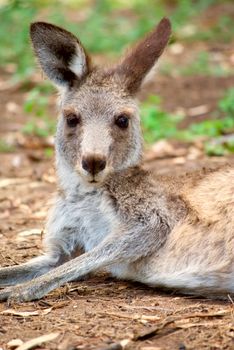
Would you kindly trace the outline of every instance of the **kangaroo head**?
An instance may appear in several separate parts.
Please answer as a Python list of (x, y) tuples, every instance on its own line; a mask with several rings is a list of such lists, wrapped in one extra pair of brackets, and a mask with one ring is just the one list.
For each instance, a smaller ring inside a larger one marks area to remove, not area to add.
[(142, 140), (139, 115), (135, 96), (141, 85), (144, 78), (148, 74), (163, 51), (168, 41), (171, 31), (169, 19), (164, 18), (153, 31), (134, 48), (119, 64), (109, 69), (103, 67), (97, 68), (92, 66), (85, 50), (78, 39), (71, 33), (54, 25), (42, 22), (32, 23), (31, 28), (31, 38), (35, 53), (44, 72), (60, 91), (60, 100), (59, 107), (60, 111), (56, 139), (56, 147), (58, 166), (60, 162), (78, 177), (89, 183), (102, 183), (108, 174), (139, 164), (141, 159), (142, 147)]

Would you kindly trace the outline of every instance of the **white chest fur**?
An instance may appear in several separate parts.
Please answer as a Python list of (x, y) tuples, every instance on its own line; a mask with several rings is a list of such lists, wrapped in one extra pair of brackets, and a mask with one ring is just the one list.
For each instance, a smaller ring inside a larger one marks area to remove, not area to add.
[(78, 202), (77, 207), (77, 217), (80, 224), (81, 229), (79, 233), (79, 242), (84, 248), (86, 252), (92, 249), (102, 241), (107, 235), (111, 233), (113, 229), (118, 223), (116, 215), (106, 194), (102, 192), (97, 191), (96, 193), (86, 194), (83, 199)]
[(80, 193), (79, 191), (68, 198), (64, 199), (60, 197), (58, 198), (50, 217), (47, 227), (47, 231), (46, 244), (55, 241), (60, 244), (60, 248), (62, 248), (66, 254), (71, 254), (79, 247), (83, 248), (85, 251), (89, 251), (99, 244), (105, 237), (118, 227), (119, 223), (117, 216), (106, 193), (102, 190), (98, 189)]

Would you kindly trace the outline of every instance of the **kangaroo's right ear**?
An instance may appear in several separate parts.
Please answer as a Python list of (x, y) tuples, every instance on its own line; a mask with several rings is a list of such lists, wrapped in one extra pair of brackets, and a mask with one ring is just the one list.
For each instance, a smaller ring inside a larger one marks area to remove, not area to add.
[(71, 33), (63, 29), (51, 24), (43, 22), (37, 22), (30, 25), (30, 34), (34, 50), (36, 55), (43, 70), (51, 81), (58, 87), (71, 87), (83, 80), (89, 72), (89, 59), (83, 47), (77, 38)]

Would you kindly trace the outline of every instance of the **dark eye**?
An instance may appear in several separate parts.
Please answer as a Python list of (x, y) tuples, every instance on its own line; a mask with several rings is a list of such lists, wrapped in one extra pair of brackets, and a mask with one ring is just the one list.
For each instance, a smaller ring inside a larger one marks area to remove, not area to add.
[(66, 116), (66, 122), (68, 127), (72, 128), (76, 127), (79, 123), (80, 121), (80, 117), (77, 115), (72, 113)]
[(122, 129), (126, 129), (128, 127), (129, 123), (129, 117), (125, 115), (121, 115), (117, 117), (115, 121), (115, 123), (118, 127)]

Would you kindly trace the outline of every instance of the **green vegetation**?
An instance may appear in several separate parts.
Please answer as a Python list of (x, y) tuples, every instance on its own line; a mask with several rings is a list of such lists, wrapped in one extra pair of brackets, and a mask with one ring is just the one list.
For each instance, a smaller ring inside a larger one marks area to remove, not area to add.
[(219, 63), (215, 62), (212, 62), (210, 53), (205, 51), (204, 51), (200, 51), (193, 59), (193, 61), (183, 67), (180, 67), (178, 70), (179, 75), (187, 75), (185, 76), (197, 75), (220, 76), (229, 76), (227, 75), (231, 73), (227, 67), (222, 67)]
[(213, 127), (216, 133), (215, 136), (232, 134), (231, 136), (222, 140), (222, 138), (220, 139), (220, 143), (209, 141), (205, 144), (205, 148), (208, 155), (221, 155), (229, 153), (234, 153), (234, 87), (233, 89), (228, 90), (224, 97), (219, 101), (219, 110), (223, 116), (223, 118), (219, 119), (219, 123), (216, 123)]
[[(147, 101), (143, 103), (141, 107), (142, 121), (142, 125), (145, 139), (147, 143), (152, 143), (163, 138), (172, 139), (176, 139), (184, 141), (191, 141), (197, 138), (202, 138), (207, 140), (205, 143), (205, 151), (210, 155), (222, 155), (230, 152), (234, 152), (234, 137), (226, 138), (225, 137), (222, 143), (222, 136), (234, 133), (234, 89), (230, 89), (219, 102), (217, 112), (212, 119), (205, 120), (199, 123), (193, 123), (186, 129), (182, 129), (178, 126), (183, 117), (183, 116), (174, 115), (164, 112), (160, 106), (160, 99), (156, 96), (151, 96)], [(220, 142), (214, 142), (215, 138), (220, 139)]]
[(9, 153), (14, 152), (14, 147), (6, 142), (5, 140), (1, 139), (0, 140), (0, 153)]
[(48, 96), (51, 92), (51, 85), (44, 84), (34, 88), (29, 92), (26, 100), (24, 104), (24, 111), (31, 116), (28, 121), (23, 128), (23, 132), (27, 134), (33, 134), (37, 136), (44, 137), (54, 134), (55, 130), (55, 123), (54, 119), (49, 116), (48, 111)]
[(162, 110), (160, 106), (160, 98), (157, 96), (150, 96), (146, 102), (142, 103), (141, 107), (141, 111), (142, 123), (145, 141), (148, 143), (152, 143), (160, 139), (167, 138), (177, 138), (179, 133), (178, 128), (178, 124), (183, 118), (182, 116), (172, 115)]
[[(0, 58), (0, 64), (12, 64), (16, 73), (12, 75), (15, 81), (28, 79), (36, 70), (32, 51), (29, 47), (29, 36), (28, 31), (30, 23), (37, 19), (43, 12), (43, 18), (56, 24), (64, 26), (79, 36), (87, 49), (94, 53), (104, 53), (108, 55), (120, 55), (126, 46), (137, 40), (152, 28), (159, 19), (166, 15), (170, 15), (173, 25), (173, 33), (172, 42), (184, 40), (195, 40), (223, 42), (231, 42), (234, 34), (232, 19), (228, 14), (221, 15), (207, 28), (199, 22), (200, 14), (207, 10), (211, 5), (220, 2), (216, 0), (169, 0), (165, 1), (159, 0), (148, 0), (146, 5), (144, 0), (133, 0), (123, 5), (123, 0), (98, 0), (94, 2), (90, 0), (69, 1), (43, 0), (35, 0), (31, 2), (24, 0), (9, 0), (0, 7), (0, 41), (1, 45)], [(229, 72), (210, 60), (209, 52), (200, 52), (188, 66), (177, 67), (179, 74), (189, 75), (194, 74), (225, 75)], [(168, 71), (169, 67), (162, 67), (162, 71)], [(74, 20), (70, 20), (71, 15)]]
[[(15, 65), (15, 74), (13, 77), (15, 80), (26, 79), (34, 72), (35, 68), (33, 56), (29, 46), (29, 37), (28, 32), (29, 26), (32, 21), (37, 20), (38, 16), (43, 12), (43, 19), (50, 21), (56, 24), (61, 25), (72, 31), (79, 36), (88, 50), (95, 53), (115, 54), (119, 55), (124, 48), (141, 37), (154, 26), (157, 21), (162, 17), (169, 14), (173, 24), (174, 34), (173, 41), (178, 39), (196, 36), (200, 33), (206, 35), (207, 31), (200, 29), (198, 23), (195, 31), (196, 35), (187, 31), (186, 26), (189, 21), (213, 4), (216, 0), (169, 0), (165, 1), (159, 0), (148, 0), (146, 5), (145, 0), (133, 0), (123, 5), (123, 1), (119, 0), (97, 0), (94, 2), (90, 0), (71, 1), (39, 0), (30, 1), (22, 0), (10, 0), (0, 7), (0, 40), (1, 44), (0, 59), (0, 64), (6, 63)], [(233, 36), (231, 18), (225, 16), (220, 18), (216, 26), (210, 29), (208, 40), (212, 35), (216, 38), (221, 33), (227, 35), (226, 40), (230, 41)], [(69, 15), (74, 17), (74, 22), (68, 19)], [(200, 39), (207, 40), (206, 37)]]
[[(198, 41), (224, 44), (231, 43), (234, 33), (231, 17), (228, 12), (217, 12), (212, 21), (208, 22), (204, 20), (205, 14), (212, 5), (217, 6), (227, 4), (232, 1), (206, 0), (147, 0), (147, 6), (145, 0), (134, 0), (127, 2), (120, 0), (67, 0), (36, 0), (32, 1), (20, 0), (10, 0), (1, 2), (0, 9), (0, 65), (13, 72), (12, 76), (13, 82), (23, 82), (24, 89), (27, 89), (27, 84), (37, 69), (30, 45), (28, 31), (30, 23), (40, 18), (65, 27), (79, 37), (87, 49), (92, 53), (119, 56), (126, 46), (137, 40), (150, 30), (160, 18), (166, 15), (171, 18), (173, 25), (173, 32), (172, 43), (178, 42), (184, 44)], [(223, 142), (221, 137), (234, 132), (234, 89), (230, 89), (219, 102), (216, 114), (201, 122), (192, 124), (186, 130), (179, 128), (183, 116), (168, 113), (162, 109), (159, 96), (152, 96), (141, 105), (142, 123), (146, 142), (151, 143), (163, 138), (170, 138), (190, 141), (201, 137), (206, 139), (205, 146), (207, 154), (224, 154), (228, 152), (234, 152), (234, 143), (232, 138), (225, 138)], [(48, 106), (52, 88), (50, 83), (43, 83), (29, 91), (23, 108), (28, 115), (27, 121), (23, 129), (23, 133), (42, 137), (47, 137), (55, 132), (55, 120), (50, 116)], [(199, 52), (191, 60), (188, 64), (179, 64), (175, 67), (169, 62), (163, 63), (160, 69), (162, 74), (187, 75), (226, 76), (231, 73), (229, 67), (217, 63), (214, 59), (213, 53), (207, 50)], [(0, 151), (10, 151), (9, 145), (0, 140)], [(45, 150), (47, 156), (51, 156), (51, 149)], [(219, 143), (213, 141), (217, 138), (221, 138)]]
[(230, 43), (233, 38), (234, 34), (233, 19), (233, 17), (228, 15), (224, 15), (217, 18), (217, 21), (214, 21), (213, 25), (205, 30), (200, 29), (190, 37), (190, 40), (200, 40), (205, 41), (226, 43)]
[(36, 1), (34, 6), (25, 6), (24, 2), (16, 1), (10, 1), (4, 6), (0, 10), (0, 41), (1, 45), (0, 58), (0, 64), (13, 64), (16, 68), (16, 72), (14, 76), (13, 75), (14, 80), (22, 79), (31, 75), (34, 69), (32, 63), (32, 54), (28, 47), (29, 43), (28, 36), (29, 23), (31, 19), (35, 17), (37, 10)]

